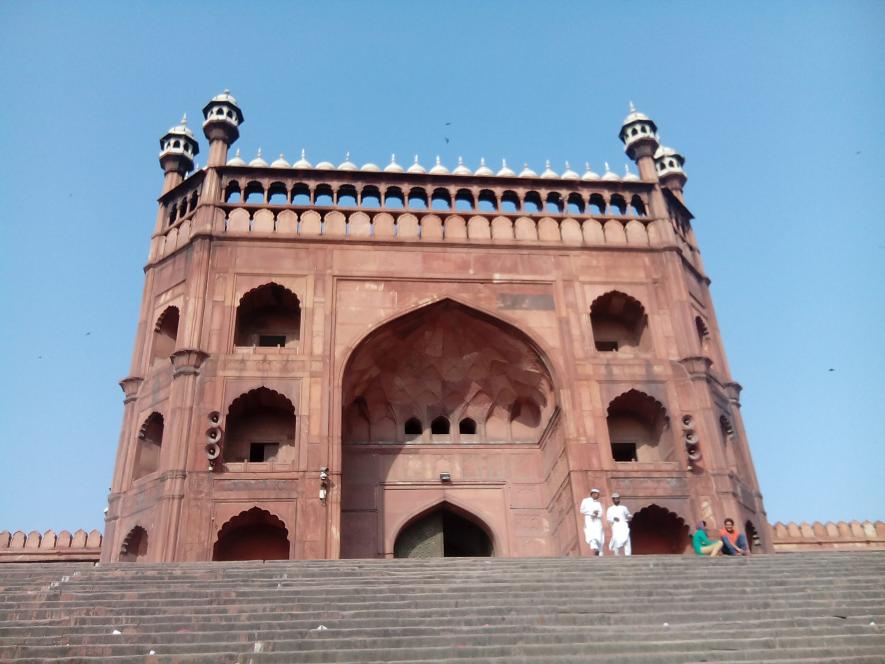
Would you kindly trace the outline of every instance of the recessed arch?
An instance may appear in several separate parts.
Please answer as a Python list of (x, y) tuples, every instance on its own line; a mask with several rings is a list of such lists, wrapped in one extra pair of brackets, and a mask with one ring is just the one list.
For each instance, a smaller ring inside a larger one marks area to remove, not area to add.
[(250, 181), (246, 186), (244, 192), (243, 199), (245, 203), (258, 204), (265, 202), (265, 194), (263, 185), (257, 181)]
[(591, 214), (604, 215), (606, 214), (607, 206), (604, 197), (598, 193), (592, 193), (589, 200)]
[(451, 194), (446, 188), (437, 188), (433, 190), (431, 197), (431, 207), (433, 210), (444, 211), (450, 211), (452, 208)]
[(617, 214), (622, 215), (626, 214), (627, 208), (627, 204), (625, 198), (620, 194), (613, 194), (610, 199), (610, 208), (613, 208)]
[(309, 186), (305, 183), (297, 183), (292, 187), (291, 200), (292, 205), (301, 206), (310, 206), (311, 203)]
[(272, 182), (268, 188), (268, 204), (283, 205), (288, 204), (288, 191), (286, 185), (281, 182)]
[(399, 187), (391, 186), (384, 191), (384, 203), (383, 207), (386, 209), (404, 209), (405, 200), (403, 192)]
[(501, 212), (514, 214), (520, 212), (520, 202), (518, 194), (515, 191), (507, 190), (503, 192), (501, 199)]
[(147, 557), (148, 547), (148, 532), (141, 526), (136, 524), (127, 534), (123, 540), (119, 553), (118, 560), (121, 562), (137, 562), (142, 561)]
[(416, 514), (406, 519), (403, 525), (397, 529), (392, 548), (395, 558), (468, 557), (489, 557), (495, 555), (495, 541), (492, 531), (484, 521), (472, 512), (448, 500), (443, 500), (421, 510)]
[(542, 202), (540, 194), (536, 191), (530, 191), (525, 194), (523, 201), (523, 211), (530, 213), (537, 213), (541, 212), (542, 206)]
[(498, 205), (497, 198), (494, 192), (488, 189), (484, 189), (479, 192), (478, 201), (478, 210), (485, 212), (494, 212), (498, 210)]
[(634, 514), (630, 524), (632, 552), (634, 555), (653, 554), (683, 554), (687, 552), (690, 544), (689, 533), (689, 527), (685, 520), (677, 514), (657, 504), (650, 504), (640, 509)]
[(432, 420), (431, 425), (431, 435), (450, 435), (450, 420), (444, 416), (440, 415)]
[(164, 417), (158, 412), (154, 411), (148, 415), (139, 428), (137, 436), (135, 456), (133, 470), (133, 479), (136, 480), (155, 472), (159, 469), (160, 459), (164, 430)]
[(381, 194), (379, 189), (373, 185), (364, 186), (361, 191), (360, 206), (364, 208), (375, 209), (381, 209)]
[(621, 291), (613, 290), (600, 295), (591, 303), (590, 312), (591, 325), (595, 347), (598, 352), (613, 352), (636, 351), (647, 352), (650, 348), (650, 336), (648, 332), (647, 316), (644, 306), (635, 298)]
[(174, 306), (167, 306), (157, 318), (154, 328), (151, 351), (152, 362), (162, 361), (168, 361), (174, 351), (176, 346), (180, 315), (178, 307)]
[(325, 207), (330, 207), (334, 205), (334, 193), (332, 187), (328, 184), (317, 184), (314, 190), (314, 200), (313, 204), (316, 206)]
[(639, 217), (643, 217), (647, 216), (647, 208), (644, 202), (640, 196), (636, 193), (631, 199), (630, 205), (632, 214)]
[(283, 347), (294, 346), (300, 338), (301, 308), (298, 296), (287, 288), (275, 282), (268, 282), (249, 291), (242, 297), (237, 308), (234, 337), (234, 345), (242, 347)]
[(292, 463), (295, 456), (296, 417), (294, 405), (288, 397), (263, 385), (240, 395), (230, 403), (225, 421), (226, 427), (222, 449), (224, 464), (239, 463)]
[(669, 419), (665, 407), (653, 397), (636, 389), (632, 389), (611, 400), (607, 410), (607, 423), (613, 460), (623, 462), (647, 462), (672, 461), (674, 455), (669, 428)]
[(339, 207), (344, 207), (353, 208), (357, 207), (357, 191), (355, 187), (351, 185), (343, 185), (338, 188), (336, 203)]
[(475, 204), (474, 197), (471, 191), (466, 189), (460, 189), (456, 191), (455, 200), (455, 211), (472, 211), (476, 209)]
[(428, 208), (428, 198), (426, 190), (420, 187), (414, 187), (409, 191), (407, 204), (409, 209), (419, 209), (423, 210)]
[(268, 511), (257, 507), (253, 507), (238, 514), (230, 519), (219, 529), (213, 549), (212, 561), (277, 560), (286, 560), (290, 558), (290, 546), (288, 529), (282, 519)]

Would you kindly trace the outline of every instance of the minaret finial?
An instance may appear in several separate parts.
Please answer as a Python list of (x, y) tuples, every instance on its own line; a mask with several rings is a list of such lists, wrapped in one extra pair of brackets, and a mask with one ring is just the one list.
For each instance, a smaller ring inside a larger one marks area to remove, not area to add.
[(414, 164), (418, 164), (419, 162), (419, 156), (420, 155), (416, 154), (414, 156)]
[(481, 157), (480, 161), (480, 165), (481, 167), (485, 167), (486, 166), (484, 157)]
[(187, 124), (187, 113), (184, 113), (181, 120), (180, 124), (184, 126), (188, 125)]
[(262, 149), (260, 146), (257, 151), (257, 157), (260, 158), (262, 157)]
[(611, 172), (610, 166), (608, 162), (606, 161), (605, 160), (604, 165), (606, 172)]
[(631, 101), (633, 100), (629, 101), (629, 112), (631, 113), (636, 112), (636, 108), (633, 101)]
[(436, 165), (440, 165), (441, 164), (441, 160), (439, 155), (437, 155), (435, 161)]
[(306, 157), (306, 151), (303, 147), (301, 150), (301, 159), (305, 159)]
[(590, 164), (588, 160), (586, 163), (585, 161), (585, 169), (586, 171), (590, 171)]
[(396, 157), (395, 153), (392, 153), (391, 156), (390, 163), (392, 164), (396, 162)]

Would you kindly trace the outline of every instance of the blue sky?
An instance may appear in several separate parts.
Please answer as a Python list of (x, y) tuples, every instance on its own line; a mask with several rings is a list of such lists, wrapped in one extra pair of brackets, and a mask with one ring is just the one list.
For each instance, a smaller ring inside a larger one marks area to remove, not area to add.
[(884, 429), (879, 419), (885, 398), (885, 267), (885, 227), (879, 210), (885, 179), (885, 2), (631, 3), (412, 2), (236, 3), (55, 3), (18, 1), (0, 3), (0, 312), (0, 454), (5, 461), (0, 484), (0, 529), (100, 528), (122, 417), (122, 394), (116, 382), (128, 373), (146, 256), (163, 176), (157, 163), (158, 139), (186, 111), (197, 128), (201, 106), (213, 95), (230, 87), (247, 115), (238, 147), (250, 158), (259, 146), (272, 158), (282, 151), (293, 160), (303, 146), (312, 160), (341, 161), (347, 149), (358, 163), (419, 154), (427, 166), (438, 153), (451, 168), (460, 154), (468, 165), (529, 162), (532, 167), (611, 163), (619, 171), (627, 161), (617, 135), (629, 99), (656, 120), (663, 140), (687, 156), (688, 196), (733, 375), (744, 386), (743, 413), (770, 520), (885, 519)]

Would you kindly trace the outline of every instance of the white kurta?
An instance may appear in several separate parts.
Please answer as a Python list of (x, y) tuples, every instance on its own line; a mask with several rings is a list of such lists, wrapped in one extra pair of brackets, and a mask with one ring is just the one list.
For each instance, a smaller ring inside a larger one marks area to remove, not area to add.
[(583, 500), (580, 506), (580, 512), (585, 515), (585, 526), (584, 528), (585, 540), (590, 547), (599, 551), (601, 556), (604, 540), (603, 518), (604, 510), (602, 504), (598, 501), (588, 497)]
[(623, 504), (610, 506), (606, 512), (606, 519), (611, 527), (611, 534), (610, 549), (615, 552), (623, 547), (626, 555), (631, 555), (630, 544), (630, 533), (628, 519), (631, 516), (629, 511)]

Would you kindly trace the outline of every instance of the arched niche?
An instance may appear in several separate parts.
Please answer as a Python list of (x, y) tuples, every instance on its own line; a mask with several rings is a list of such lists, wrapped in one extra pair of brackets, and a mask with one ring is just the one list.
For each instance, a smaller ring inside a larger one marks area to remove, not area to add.
[(617, 462), (653, 462), (673, 460), (674, 455), (669, 426), (669, 419), (663, 405), (651, 396), (637, 390), (630, 390), (612, 400), (607, 409), (607, 424), (613, 459)]
[(509, 324), (452, 300), (442, 300), (390, 321), (365, 338), (351, 354), (342, 378), (343, 443), (400, 443), (425, 440), (417, 434), (417, 421), (431, 428), (434, 440), (446, 435), (455, 443), (461, 429), (451, 425), (469, 417), (475, 424), (475, 435), (488, 443), (538, 443), (556, 406), (552, 378), (545, 362), (526, 335)]
[(225, 419), (226, 428), (222, 447), (224, 463), (292, 463), (295, 457), (296, 416), (293, 404), (286, 396), (265, 387), (259, 387), (237, 397), (231, 404)]
[(594, 300), (590, 308), (591, 324), (595, 347), (598, 352), (650, 351), (650, 336), (648, 332), (647, 315), (644, 307), (637, 299), (619, 291), (609, 291)]
[(230, 519), (220, 529), (213, 550), (212, 561), (277, 560), (286, 560), (290, 558), (290, 544), (285, 523), (277, 516), (256, 506)]
[(489, 528), (476, 516), (456, 506), (444, 501), (422, 512), (410, 520), (400, 529), (395, 540), (393, 550), (395, 558), (473, 557), (488, 557), (494, 555), (494, 542)]
[(168, 362), (170, 357), (174, 351), (176, 346), (180, 315), (178, 307), (170, 306), (164, 309), (157, 319), (154, 327), (151, 352), (152, 362), (164, 361)]
[(242, 347), (285, 347), (293, 345), (300, 339), (301, 307), (298, 297), (288, 289), (274, 282), (270, 282), (247, 292), (241, 299), (237, 309), (234, 339), (234, 345)]
[(655, 504), (651, 504), (642, 508), (634, 514), (630, 524), (632, 553), (636, 555), (651, 554), (682, 554), (687, 552), (690, 546), (689, 527), (681, 517), (668, 509)]
[(148, 549), (148, 533), (142, 526), (135, 526), (129, 532), (124, 539), (120, 548), (119, 557), (119, 562), (137, 562), (142, 561), (146, 558)]
[(144, 421), (138, 430), (133, 471), (133, 481), (157, 471), (159, 467), (164, 429), (164, 418), (159, 412), (152, 412)]

